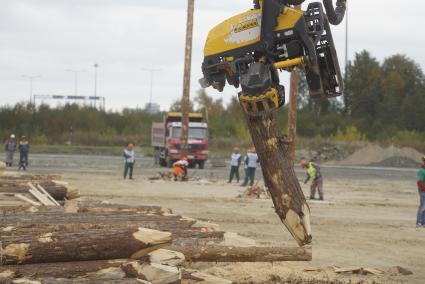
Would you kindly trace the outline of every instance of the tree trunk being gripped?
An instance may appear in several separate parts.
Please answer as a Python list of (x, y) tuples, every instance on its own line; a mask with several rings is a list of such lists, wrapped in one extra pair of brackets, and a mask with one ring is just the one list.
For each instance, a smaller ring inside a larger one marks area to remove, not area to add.
[(257, 117), (251, 116), (246, 116), (248, 128), (249, 128), (253, 142), (260, 160), (266, 184), (271, 195), (276, 212), (278, 216), (300, 246), (306, 245), (312, 241), (310, 222), (310, 210), (295, 173), (294, 169), (291, 165), (288, 154), (288, 150), (274, 112), (266, 115)]

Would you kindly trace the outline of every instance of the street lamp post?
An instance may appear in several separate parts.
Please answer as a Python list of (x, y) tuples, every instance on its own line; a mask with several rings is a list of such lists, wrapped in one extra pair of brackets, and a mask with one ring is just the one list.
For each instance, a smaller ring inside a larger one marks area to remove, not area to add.
[(29, 100), (30, 104), (32, 103), (33, 95), (33, 80), (37, 78), (38, 78), (42, 77), (40, 75), (34, 76), (26, 75), (22, 75), (23, 78), (29, 79), (30, 87), (30, 95)]
[(99, 66), (99, 64), (95, 63), (94, 66), (94, 106), (96, 109), (97, 105), (97, 70)]
[(153, 92), (153, 77), (155, 72), (157, 72), (161, 71), (161, 69), (157, 69), (141, 68), (141, 70), (145, 71), (150, 73), (150, 93), (149, 102), (149, 106), (150, 110), (152, 108)]

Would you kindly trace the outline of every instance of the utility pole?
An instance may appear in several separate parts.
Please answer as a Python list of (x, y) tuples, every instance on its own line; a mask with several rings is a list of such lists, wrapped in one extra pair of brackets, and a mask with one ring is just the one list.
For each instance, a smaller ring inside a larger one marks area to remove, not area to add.
[(100, 64), (96, 63), (94, 65), (94, 106), (96, 109), (97, 105), (97, 70), (99, 66), (99, 65)]
[(26, 75), (22, 75), (23, 78), (29, 79), (30, 87), (29, 91), (30, 89), (29, 103), (31, 104), (33, 101), (33, 80), (37, 78), (38, 78), (42, 77), (40, 75), (34, 76)]
[(150, 73), (150, 91), (149, 102), (149, 106), (150, 110), (152, 109), (153, 95), (153, 77), (155, 72), (157, 72), (161, 71), (161, 69), (157, 69), (141, 68), (141, 70), (145, 71)]
[(194, 0), (188, 0), (187, 17), (186, 37), (185, 54), (184, 80), (183, 85), (182, 111), (182, 143), (181, 152), (184, 156), (188, 154), (189, 123), (190, 99), (190, 87), (191, 65), (192, 49), (193, 29), (194, 7)]
[(345, 32), (346, 33), (345, 36), (345, 76), (347, 76), (348, 64), (348, 49), (349, 33), (348, 14), (348, 3), (346, 3), (346, 14), (345, 19), (346, 23)]
[[(288, 110), (288, 132), (289, 146), (288, 148), (289, 160), (292, 166), (295, 166), (295, 152), (296, 144), (297, 122), (297, 110), (298, 84), (300, 76), (299, 70), (296, 66), (292, 71), (290, 77), (290, 98)], [(301, 4), (294, 7), (299, 10), (301, 9)]]

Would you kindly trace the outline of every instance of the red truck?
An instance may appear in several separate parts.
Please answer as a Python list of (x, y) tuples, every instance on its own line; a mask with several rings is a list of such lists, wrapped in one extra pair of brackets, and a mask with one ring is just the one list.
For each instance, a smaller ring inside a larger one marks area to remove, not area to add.
[[(152, 125), (152, 145), (154, 148), (154, 153), (155, 163), (165, 167), (171, 167), (173, 163), (181, 158), (181, 147), (182, 125), (182, 113), (178, 112), (169, 112), (164, 118), (163, 122), (154, 122)], [(208, 158), (208, 127), (207, 123), (203, 121), (203, 117), (202, 113), (189, 113), (189, 124), (188, 159), (190, 167), (194, 168), (197, 164), (200, 169), (203, 169)]]

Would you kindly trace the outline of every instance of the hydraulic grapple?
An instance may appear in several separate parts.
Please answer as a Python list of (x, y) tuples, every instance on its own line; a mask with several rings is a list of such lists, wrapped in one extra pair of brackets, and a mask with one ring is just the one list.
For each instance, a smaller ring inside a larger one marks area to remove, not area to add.
[(290, 71), (295, 67), (305, 68), (309, 88), (311, 96), (315, 98), (329, 98), (341, 95), (343, 91), (343, 83), (337, 56), (329, 23), (336, 25), (342, 21), (345, 11), (345, 0), (338, 0), (334, 10), (332, 0), (323, 0), (326, 13), (321, 2), (310, 3), (305, 11), (295, 9), (289, 5), (301, 4), (304, 0), (256, 0), (253, 9), (228, 19), (211, 30), (206, 41), (204, 53), (205, 57), (202, 67), (204, 77), (199, 81), (203, 87), (211, 86), (217, 90), (222, 91), (226, 83), (242, 89), (239, 95), (240, 101), (247, 114), (258, 115), (278, 108), (285, 103), (285, 88), (279, 84), (278, 70)]

